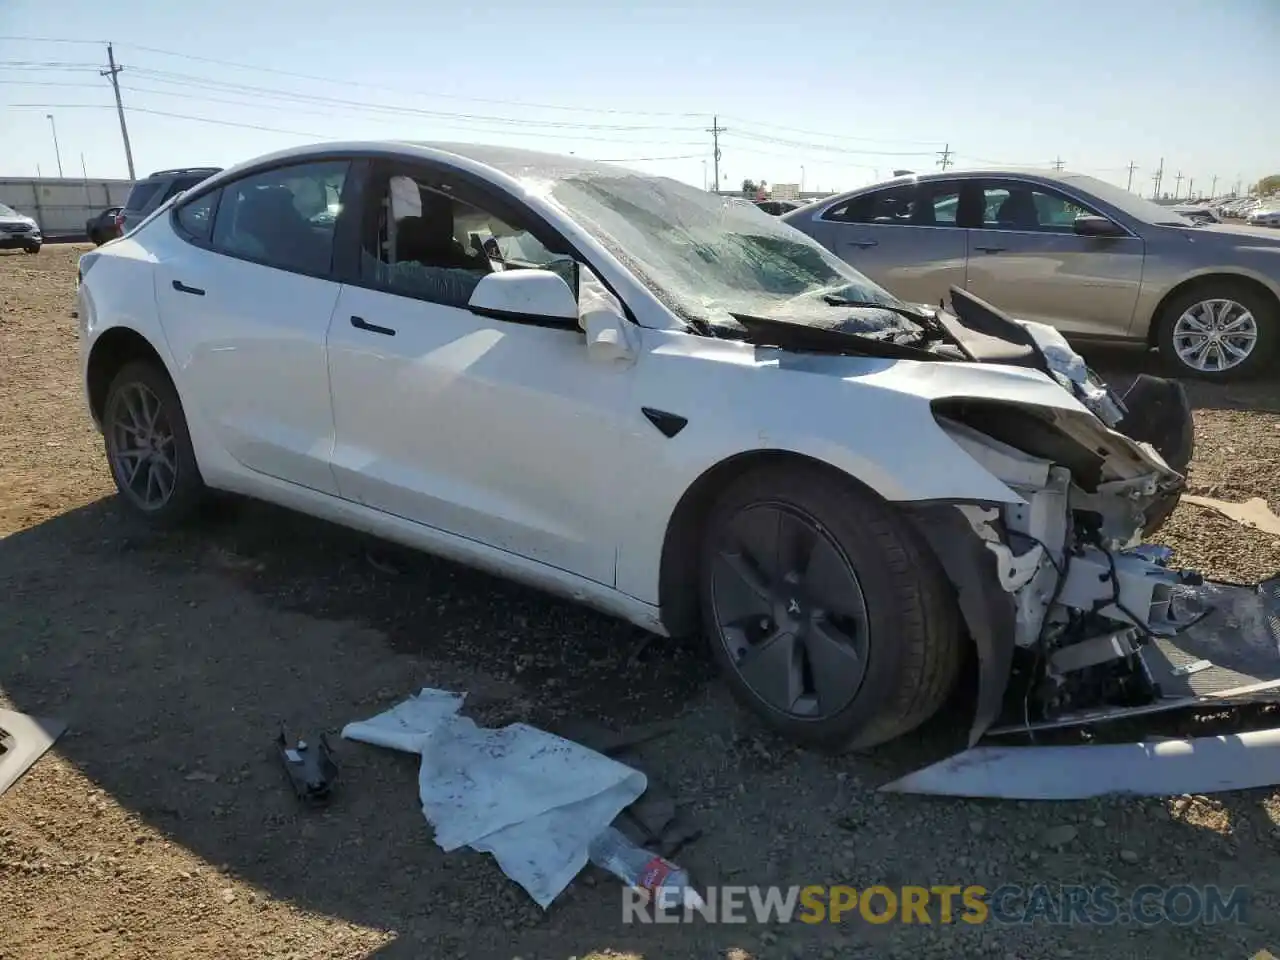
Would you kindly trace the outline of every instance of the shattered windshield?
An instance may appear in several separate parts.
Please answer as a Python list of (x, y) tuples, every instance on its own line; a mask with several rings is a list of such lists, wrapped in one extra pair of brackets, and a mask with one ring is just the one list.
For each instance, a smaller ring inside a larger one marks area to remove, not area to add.
[[(619, 172), (613, 175), (579, 172), (553, 182), (549, 196), (632, 270), (680, 316), (722, 323), (733, 313), (836, 326), (849, 312), (839, 310), (832, 301), (901, 305), (899, 300), (804, 235), (753, 206), (667, 179)], [(875, 311), (861, 325), (874, 330), (903, 327), (907, 322), (897, 315)]]

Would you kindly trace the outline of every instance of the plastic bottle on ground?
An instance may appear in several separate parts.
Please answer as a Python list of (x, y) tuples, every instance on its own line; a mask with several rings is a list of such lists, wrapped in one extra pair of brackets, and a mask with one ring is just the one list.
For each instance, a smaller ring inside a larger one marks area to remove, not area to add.
[(682, 909), (691, 911), (701, 909), (704, 901), (692, 886), (688, 873), (677, 865), (639, 846), (614, 827), (608, 827), (590, 844), (589, 855), (591, 862), (613, 874), (629, 886), (649, 896), (652, 903), (662, 910)]

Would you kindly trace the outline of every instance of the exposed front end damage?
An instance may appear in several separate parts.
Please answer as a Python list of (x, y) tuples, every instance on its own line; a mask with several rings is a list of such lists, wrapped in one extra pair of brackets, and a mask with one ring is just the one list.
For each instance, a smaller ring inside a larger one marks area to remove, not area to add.
[[(989, 733), (1078, 725), (1118, 717), (1198, 705), (1280, 697), (1280, 576), (1253, 586), (1217, 582), (1168, 566), (1169, 551), (1140, 543), (1145, 532), (1172, 510), (1185, 481), (1152, 446), (1124, 435), (1089, 413), (1021, 407), (982, 400), (935, 403), (937, 421), (961, 449), (1009, 487), (1012, 496), (1004, 503), (934, 503), (914, 506), (909, 512), (956, 587), (960, 608), (978, 655), (979, 688), (970, 746)], [(1189, 437), (1174, 413), (1150, 424), (1151, 432), (1171, 438)], [(1135, 420), (1133, 408), (1120, 415)]]

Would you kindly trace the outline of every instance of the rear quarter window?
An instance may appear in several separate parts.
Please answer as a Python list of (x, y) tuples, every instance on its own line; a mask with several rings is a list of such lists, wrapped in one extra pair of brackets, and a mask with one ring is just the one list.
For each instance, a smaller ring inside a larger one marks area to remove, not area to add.
[(216, 190), (182, 204), (176, 212), (175, 217), (180, 232), (188, 238), (198, 242), (207, 243), (211, 237), (214, 213), (216, 211), (221, 191)]

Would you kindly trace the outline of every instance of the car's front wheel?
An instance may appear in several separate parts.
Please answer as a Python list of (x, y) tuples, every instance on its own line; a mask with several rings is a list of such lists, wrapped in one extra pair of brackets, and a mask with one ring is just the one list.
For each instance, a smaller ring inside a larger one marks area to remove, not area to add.
[(24, 247), (24, 251), (29, 254), (38, 254), (41, 249), (41, 244), (29, 244)]
[(1194, 286), (1171, 299), (1162, 312), (1157, 333), (1158, 346), (1167, 366), (1178, 375), (1221, 381), (1243, 379), (1260, 374), (1274, 354), (1280, 337), (1280, 309), (1275, 302), (1249, 285), (1227, 280), (1213, 280)]
[(738, 701), (783, 735), (807, 744), (828, 749), (866, 748), (897, 738), (923, 723), (945, 703), (959, 673), (961, 638), (954, 592), (932, 553), (905, 520), (883, 501), (821, 468), (779, 463), (754, 469), (735, 480), (714, 505), (704, 538), (700, 588), (705, 627), (715, 659)]
[(102, 423), (106, 452), (114, 481), (124, 502), (137, 514), (158, 525), (170, 526), (188, 519), (206, 500), (206, 489), (199, 470), (179, 396), (165, 371), (152, 362), (138, 361), (124, 365), (109, 386), (103, 410)]

